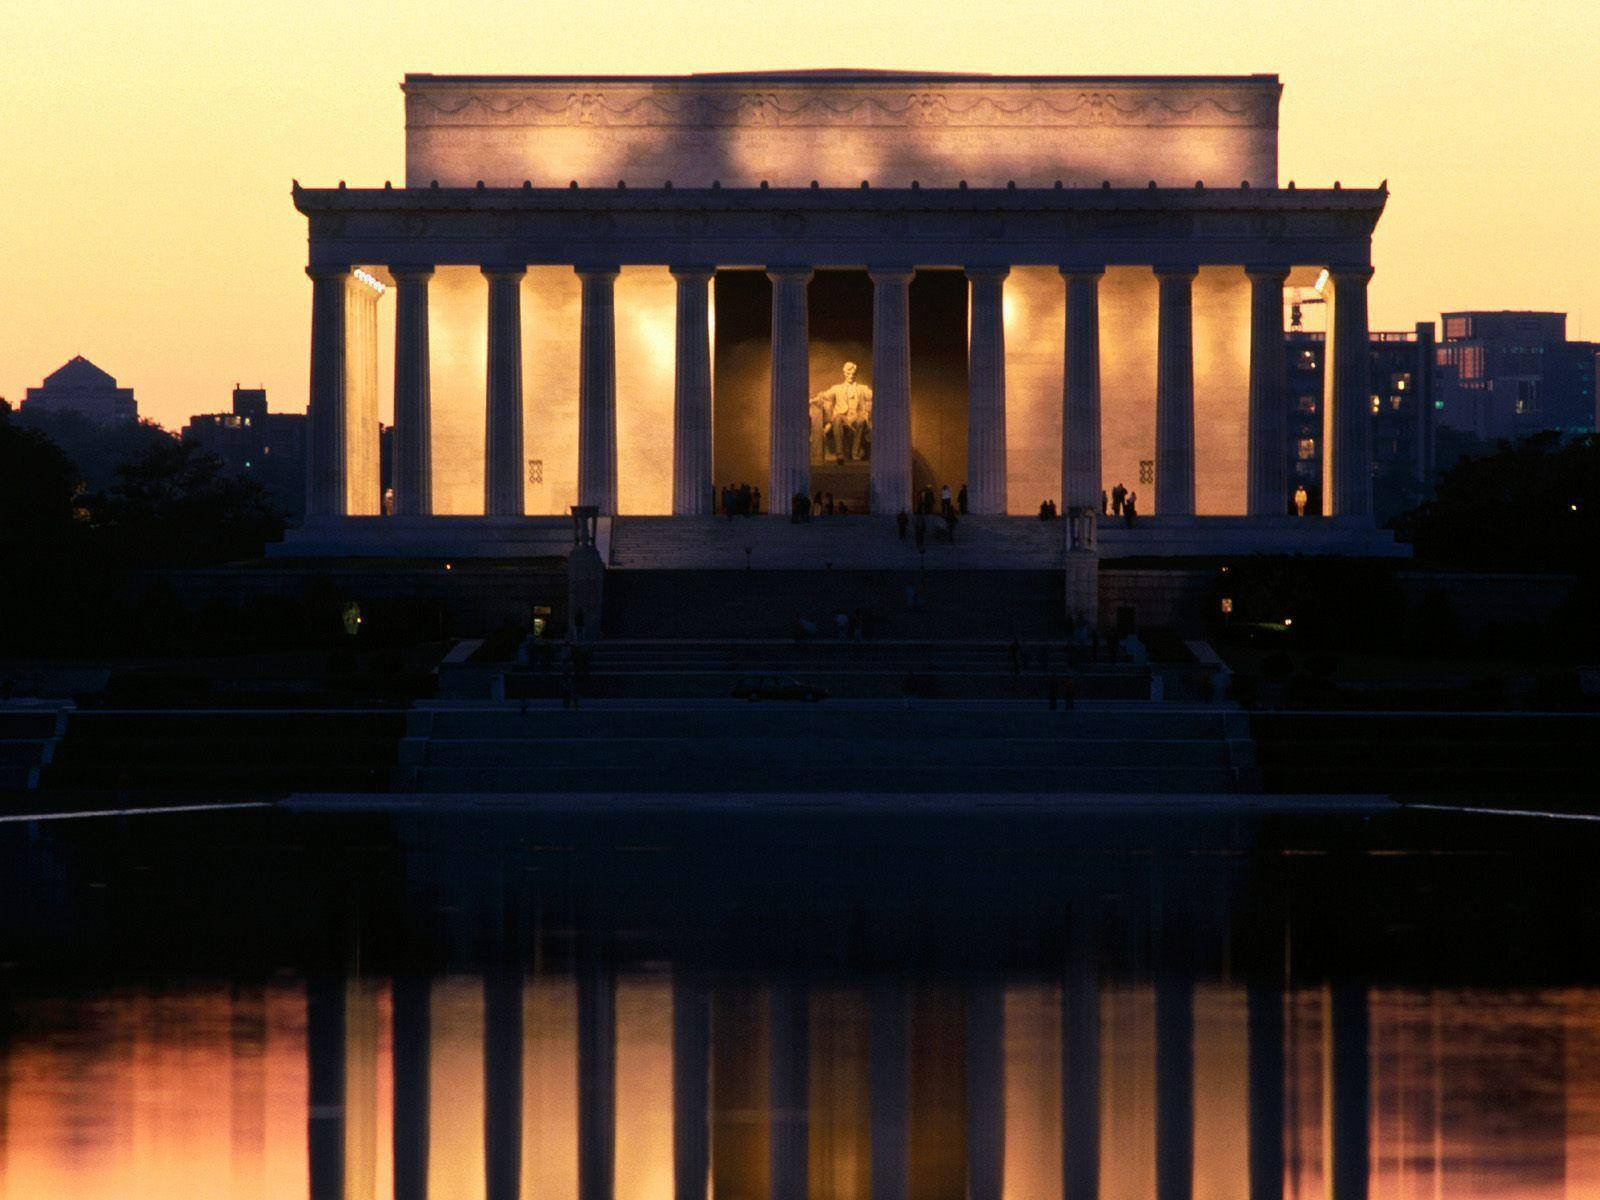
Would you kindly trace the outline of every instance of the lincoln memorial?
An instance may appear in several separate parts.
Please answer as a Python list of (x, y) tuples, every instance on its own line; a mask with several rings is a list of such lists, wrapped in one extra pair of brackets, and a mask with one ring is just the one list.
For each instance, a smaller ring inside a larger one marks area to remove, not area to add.
[[(440, 551), (533, 537), (581, 503), (609, 518), (707, 516), (725, 484), (759, 487), (766, 511), (786, 515), (794, 495), (834, 492), (855, 512), (895, 516), (927, 488), (965, 486), (976, 521), (1036, 514), (1044, 500), (1090, 521), (1117, 484), (1136, 494), (1140, 526), (1100, 519), (1099, 545), (1175, 553), (1197, 537), (1236, 549), (1379, 546), (1389, 535), (1372, 530), (1367, 324), (1370, 241), (1387, 188), (1280, 183), (1276, 142), (1281, 85), (1275, 75), (1105, 78), (815, 71), (648, 77), (406, 76), (406, 175), (403, 186), (294, 188), (294, 204), (308, 218), (311, 314), (309, 515), (288, 552), (390, 553), (404, 544)], [(1284, 390), (1283, 292), (1321, 280), (1330, 306), (1322, 518), (1293, 519)], [(392, 496), (380, 489), (379, 426), (393, 392)]]

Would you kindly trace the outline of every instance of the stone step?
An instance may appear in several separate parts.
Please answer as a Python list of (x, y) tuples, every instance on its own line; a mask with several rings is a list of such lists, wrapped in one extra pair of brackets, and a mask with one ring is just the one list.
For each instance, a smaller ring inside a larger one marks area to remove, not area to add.
[(1066, 772), (1083, 769), (1134, 768), (1220, 769), (1228, 766), (1227, 748), (1218, 740), (1053, 740), (1009, 738), (959, 742), (939, 739), (887, 740), (882, 738), (824, 739), (740, 736), (736, 738), (694, 740), (666, 737), (610, 738), (600, 748), (592, 738), (506, 740), (477, 738), (428, 740), (422, 762), (424, 769), (596, 769), (615, 770), (629, 767), (667, 771), (720, 768), (732, 771), (808, 770), (816, 766), (857, 771), (941, 767), (977, 771), (1031, 767)]
[(1237, 773), (1227, 769), (1087, 768), (1068, 770), (996, 767), (961, 771), (942, 766), (935, 768), (896, 766), (881, 770), (861, 770), (820, 765), (795, 770), (727, 769), (710, 762), (702, 769), (664, 773), (633, 768), (588, 767), (579, 769), (483, 768), (423, 768), (399, 784), (409, 790), (436, 793), (493, 792), (559, 793), (570, 792), (714, 792), (727, 794), (784, 792), (937, 794), (955, 792), (1223, 793), (1238, 790)]

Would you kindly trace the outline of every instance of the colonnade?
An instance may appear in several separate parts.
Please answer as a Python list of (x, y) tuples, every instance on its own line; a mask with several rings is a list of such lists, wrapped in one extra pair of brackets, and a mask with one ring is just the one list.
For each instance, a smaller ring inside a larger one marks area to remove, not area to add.
[[(1325, 512), (1337, 516), (1370, 516), (1371, 473), (1366, 294), (1370, 266), (1329, 267), (1332, 291), (1325, 413)], [(352, 385), (349, 270), (313, 268), (308, 511), (314, 515), (355, 515), (349, 486)], [(1197, 266), (1159, 267), (1155, 413), (1155, 513), (1179, 517), (1195, 515), (1195, 402), (1192, 286)], [(873, 294), (873, 404), (872, 510), (893, 515), (911, 502), (909, 303), (912, 265), (870, 265)], [(675, 515), (707, 514), (712, 508), (712, 381), (708, 294), (716, 267), (677, 264), (672, 496)], [(1288, 488), (1282, 300), (1288, 265), (1247, 265), (1250, 292), (1247, 513), (1282, 516)], [(968, 484), (972, 512), (1006, 513), (1005, 265), (969, 265)], [(1103, 263), (1062, 265), (1065, 300), (1061, 486), (1064, 509), (1100, 509), (1100, 293)], [(488, 294), (484, 513), (519, 517), (524, 511), (520, 282), (525, 266), (484, 265)], [(578, 502), (617, 512), (615, 264), (577, 265), (580, 282)], [(769, 498), (776, 509), (797, 493), (810, 493), (807, 290), (813, 267), (775, 264), (766, 271), (772, 282)], [(432, 514), (428, 266), (391, 266), (396, 293), (394, 511), (411, 516)]]
[[(750, 1059), (767, 1063), (767, 1200), (804, 1200), (811, 1192), (810, 993), (803, 977), (773, 979), (765, 989), (767, 1048), (749, 1047)], [(616, 1192), (618, 1074), (616, 975), (603, 963), (579, 965), (576, 982), (576, 1200), (637, 1200)], [(910, 989), (887, 977), (867, 987), (867, 1112), (869, 1200), (912, 1200)], [(1099, 1200), (1102, 1150), (1101, 990), (1093, 968), (1084, 963), (1061, 981), (1061, 1200)], [(674, 972), (671, 1004), (672, 1189), (675, 1200), (706, 1200), (713, 1187), (712, 1006), (707, 979), (693, 972)], [(1191, 1200), (1195, 1178), (1195, 1012), (1193, 980), (1170, 968), (1159, 973), (1155, 989), (1154, 1200)], [(964, 1192), (968, 1200), (1001, 1200), (1005, 1184), (1006, 1107), (1005, 990), (999, 983), (973, 982), (965, 988), (962, 1054), (965, 1086)], [(483, 1163), (486, 1200), (520, 1200), (524, 1081), (522, 979), (504, 971), (483, 978)], [(1350, 981), (1326, 989), (1328, 1195), (1334, 1200), (1365, 1200), (1368, 1182), (1368, 1001), (1364, 985)], [(346, 1196), (346, 981), (330, 976), (308, 984), (309, 1154), (311, 1200)], [(1281, 987), (1256, 983), (1248, 993), (1248, 1169), (1237, 1193), (1252, 1200), (1281, 1200), (1284, 1184), (1285, 997)], [(430, 1020), (427, 980), (396, 979), (393, 1011), (393, 1175), (395, 1200), (426, 1200), (429, 1174)]]

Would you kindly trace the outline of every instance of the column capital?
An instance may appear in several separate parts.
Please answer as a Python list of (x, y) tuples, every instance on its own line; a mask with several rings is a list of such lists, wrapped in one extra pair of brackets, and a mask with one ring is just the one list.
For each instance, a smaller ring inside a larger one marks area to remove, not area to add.
[(1327, 269), (1331, 278), (1336, 281), (1342, 279), (1365, 282), (1370, 280), (1374, 274), (1374, 267), (1370, 264), (1329, 264)]
[(1009, 265), (969, 265), (964, 268), (966, 277), (973, 281), (990, 281), (999, 282), (1008, 277), (1011, 269)]
[(1193, 264), (1177, 264), (1175, 265), (1158, 265), (1153, 267), (1153, 272), (1158, 279), (1164, 281), (1191, 281), (1198, 275), (1198, 267)]
[(1106, 269), (1104, 265), (1099, 263), (1086, 263), (1070, 262), (1059, 265), (1058, 269), (1061, 275), (1069, 279), (1075, 277), (1097, 278), (1103, 275)]
[(480, 268), (483, 274), (490, 279), (518, 279), (526, 274), (526, 264), (502, 263), (482, 264)]
[(1291, 269), (1287, 264), (1276, 264), (1246, 263), (1243, 268), (1250, 281), (1269, 284), (1276, 283), (1281, 287), (1286, 280)]
[(435, 267), (429, 264), (391, 264), (388, 268), (389, 273), (397, 282), (404, 281), (423, 281), (434, 275)]
[(305, 268), (306, 274), (314, 281), (337, 279), (350, 276), (353, 268), (350, 264), (329, 265), (323, 264), (312, 264)]
[(620, 267), (615, 264), (593, 263), (581, 263), (573, 265), (575, 273), (582, 278), (611, 278), (617, 276), (620, 272)]
[(915, 267), (895, 265), (875, 265), (867, 267), (869, 278), (875, 283), (894, 283), (909, 284), (915, 273)]
[(769, 265), (765, 271), (769, 278), (775, 282), (808, 283), (814, 276), (814, 269), (809, 266), (781, 265)]
[(715, 273), (717, 269), (715, 265), (673, 265), (668, 268), (671, 275), (678, 280), (698, 281), (709, 280)]

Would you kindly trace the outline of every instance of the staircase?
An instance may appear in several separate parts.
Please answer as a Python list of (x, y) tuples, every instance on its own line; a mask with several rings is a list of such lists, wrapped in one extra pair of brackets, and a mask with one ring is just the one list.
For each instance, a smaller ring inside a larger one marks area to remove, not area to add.
[[(1075, 696), (1081, 700), (1145, 700), (1151, 695), (1151, 669), (1126, 662), (1089, 662), (1087, 649), (1068, 648), (1063, 642), (1030, 642), (1022, 647), (1020, 669), (1013, 672), (1008, 642), (858, 642), (828, 639), (798, 644), (791, 641), (616, 641), (598, 642), (587, 650), (588, 662), (579, 686), (582, 698), (652, 698), (727, 699), (738, 681), (751, 676), (780, 675), (823, 690), (833, 699), (947, 698), (1046, 702), (1052, 678), (1060, 689), (1070, 659)], [(553, 661), (547, 668), (513, 671), (504, 676), (505, 699), (556, 698), (560, 692), (564, 671)]]
[(905, 707), (829, 703), (618, 705), (568, 710), (553, 706), (419, 709), (411, 713), (395, 779), (396, 789), (436, 793), (714, 793), (730, 796), (782, 793), (1218, 793), (1250, 789), (1254, 760), (1240, 715), (1228, 711), (1158, 706), (1080, 706), (1069, 712), (1013, 704)]
[(1051, 570), (1061, 568), (1066, 522), (1002, 516), (968, 516), (958, 520), (953, 543), (934, 536), (945, 528), (942, 518), (929, 517), (925, 553), (919, 555), (914, 542), (914, 526), (901, 541), (893, 516), (814, 517), (808, 522), (792, 523), (787, 516), (741, 517), (622, 517), (613, 521), (610, 567), (628, 570), (700, 569), (807, 570), (837, 569), (844, 570)]
[(0, 709), (0, 793), (37, 788), (40, 771), (51, 762), (56, 746), (66, 727), (67, 709), (54, 706), (8, 704)]

